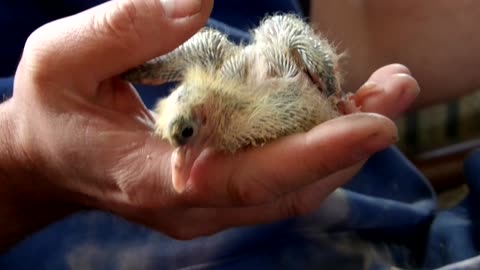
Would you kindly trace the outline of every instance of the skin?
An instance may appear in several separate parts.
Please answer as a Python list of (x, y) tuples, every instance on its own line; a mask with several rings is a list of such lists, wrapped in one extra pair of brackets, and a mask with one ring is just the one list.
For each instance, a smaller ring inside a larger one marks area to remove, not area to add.
[(36, 30), (29, 38), (16, 73), (13, 97), (0, 105), (0, 224), (0, 247), (6, 249), (29, 234), (79, 209), (94, 208), (111, 211), (132, 221), (140, 223), (179, 239), (186, 239), (214, 233), (230, 227), (271, 222), (307, 213), (318, 207), (325, 197), (350, 179), (372, 154), (396, 142), (397, 130), (391, 119), (401, 114), (414, 100), (419, 91), (418, 85), (403, 65), (391, 65), (381, 68), (364, 80), (371, 82), (354, 96), (364, 112), (338, 118), (318, 126), (308, 132), (283, 138), (262, 148), (246, 151), (230, 157), (207, 151), (201, 153), (192, 170), (184, 192), (180, 194), (174, 191), (171, 182), (170, 156), (173, 150), (169, 144), (152, 136), (154, 130), (153, 119), (132, 86), (119, 79), (118, 74), (175, 48), (205, 24), (214, 1), (203, 0), (200, 8), (181, 6), (169, 19), (158, 0), (119, 0), (109, 2), (79, 14), (50, 23)]
[(347, 89), (355, 89), (371, 72), (388, 63), (399, 62), (409, 67), (422, 89), (422, 91), (413, 107), (418, 108), (444, 102), (469, 93), (480, 88), (480, 76), (478, 76), (478, 63), (480, 63), (480, 54), (476, 52), (480, 46), (480, 30), (477, 26), (480, 15), (480, 2), (470, 0), (461, 1), (437, 0), (416, 1), (412, 0), (394, 2), (378, 0), (347, 0), (343, 1), (327, 0), (310, 1), (312, 24), (338, 46), (341, 51), (347, 51), (349, 57), (344, 67), (347, 72), (346, 85)]

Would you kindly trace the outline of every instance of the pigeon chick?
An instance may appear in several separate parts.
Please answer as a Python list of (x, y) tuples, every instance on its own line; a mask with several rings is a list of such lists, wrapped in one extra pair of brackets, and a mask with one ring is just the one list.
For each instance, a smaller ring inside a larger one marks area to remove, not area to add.
[(252, 31), (252, 43), (235, 46), (224, 34), (209, 28), (204, 28), (176, 50), (148, 62), (125, 73), (122, 77), (134, 83), (149, 84), (160, 84), (173, 81), (180, 82), (168, 97), (160, 100), (155, 109), (156, 115), (156, 133), (176, 148), (172, 157), (173, 184), (178, 193), (184, 190), (191, 169), (196, 159), (204, 149), (209, 148), (230, 153), (249, 147), (259, 146), (283, 136), (306, 131), (323, 122), (342, 114), (339, 104), (347, 104), (346, 108), (351, 108), (349, 101), (345, 99), (340, 88), (340, 73), (338, 69), (339, 57), (332, 46), (324, 39), (315, 34), (308, 24), (294, 15), (275, 15), (264, 19), (258, 28)]

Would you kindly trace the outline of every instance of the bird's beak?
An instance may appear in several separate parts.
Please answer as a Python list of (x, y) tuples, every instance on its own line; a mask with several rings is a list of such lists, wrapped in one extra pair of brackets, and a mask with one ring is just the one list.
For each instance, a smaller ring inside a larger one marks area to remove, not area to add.
[(193, 145), (184, 145), (176, 148), (172, 154), (171, 159), (172, 179), (172, 183), (174, 188), (178, 193), (182, 193), (185, 189), (193, 166), (195, 161), (201, 153), (201, 147), (196, 147)]

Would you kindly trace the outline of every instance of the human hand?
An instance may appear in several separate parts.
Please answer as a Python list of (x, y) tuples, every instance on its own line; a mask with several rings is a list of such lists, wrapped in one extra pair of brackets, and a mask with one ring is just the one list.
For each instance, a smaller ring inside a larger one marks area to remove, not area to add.
[[(260, 148), (253, 149), (231, 156), (206, 151), (202, 153), (194, 166), (185, 190), (179, 194), (173, 188), (171, 182), (170, 157), (173, 150), (170, 145), (153, 136), (153, 119), (132, 86), (118, 78), (119, 74), (179, 45), (203, 25), (212, 7), (212, 1), (203, 0), (200, 12), (187, 18), (167, 19), (158, 1), (118, 0), (112, 1), (77, 15), (53, 22), (39, 29), (29, 38), (15, 78), (14, 97), (3, 106), (10, 117), (16, 164), (15, 168), (22, 168), (22, 177), (11, 177), (9, 181), (12, 196), (11, 203), (33, 206), (23, 208), (23, 215), (30, 216), (32, 211), (43, 213), (52, 212), (52, 208), (40, 209), (52, 202), (85, 206), (111, 211), (128, 219), (151, 227), (172, 236), (185, 239), (216, 232), (229, 227), (270, 222), (305, 213), (317, 207), (326, 196), (353, 176), (368, 157), (396, 141), (396, 128), (391, 120), (378, 114), (360, 113), (341, 117), (327, 122), (306, 133), (286, 137)], [(413, 100), (419, 88), (403, 66), (393, 65), (378, 70), (369, 80), (376, 82), (375, 87), (365, 87), (354, 97), (364, 112), (377, 112), (389, 117), (398, 116)], [(188, 13), (188, 8), (180, 8), (182, 14)]]

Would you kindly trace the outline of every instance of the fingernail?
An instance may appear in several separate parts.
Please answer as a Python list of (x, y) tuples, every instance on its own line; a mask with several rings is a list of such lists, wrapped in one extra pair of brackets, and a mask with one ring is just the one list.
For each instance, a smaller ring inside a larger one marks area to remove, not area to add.
[(380, 87), (377, 83), (372, 81), (369, 81), (362, 85), (357, 92), (362, 92), (362, 95), (369, 96), (379, 94), (384, 92), (384, 91), (383, 87)]
[(384, 88), (379, 85), (376, 82), (370, 81), (368, 82), (367, 82), (358, 89), (354, 96), (354, 99), (357, 104), (364, 104), (368, 97), (369, 98), (385, 93)]
[(351, 153), (354, 158), (359, 161), (368, 159), (372, 155), (377, 152), (382, 150), (398, 142), (398, 135), (395, 134), (389, 137), (385, 137), (385, 136), (379, 133), (373, 133), (364, 140), (367, 141), (356, 149), (352, 149)]
[[(401, 96), (403, 96), (406, 94), (408, 94), (415, 97), (420, 93), (420, 89), (417, 87), (412, 88), (408, 88), (404, 87), (401, 92)], [(398, 80), (399, 79), (412, 79), (412, 76), (411, 76), (407, 74), (399, 73), (401, 74), (396, 74), (392, 76)]]
[(166, 16), (173, 19), (191, 16), (200, 12), (202, 4), (202, 0), (160, 0), (161, 2)]
[(363, 84), (360, 88), (361, 89), (372, 89), (377, 87), (379, 85), (376, 82), (372, 81), (367, 81), (367, 82)]

